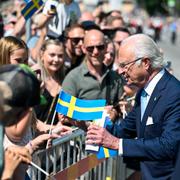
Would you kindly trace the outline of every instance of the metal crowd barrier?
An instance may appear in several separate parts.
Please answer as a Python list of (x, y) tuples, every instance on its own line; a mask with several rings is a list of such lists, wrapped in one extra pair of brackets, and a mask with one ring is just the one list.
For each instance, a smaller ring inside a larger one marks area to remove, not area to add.
[(94, 154), (90, 154), (85, 151), (85, 133), (80, 128), (71, 134), (54, 140), (50, 149), (46, 149), (40, 150), (34, 153), (33, 158), (33, 162), (50, 174), (50, 177), (47, 177), (37, 169), (31, 166), (29, 170), (29, 174), (32, 180), (43, 180), (47, 179), (66, 180), (76, 180), (74, 179), (83, 180), (125, 180), (127, 175), (126, 168), (122, 161), (122, 158), (120, 157), (105, 159), (98, 160)]

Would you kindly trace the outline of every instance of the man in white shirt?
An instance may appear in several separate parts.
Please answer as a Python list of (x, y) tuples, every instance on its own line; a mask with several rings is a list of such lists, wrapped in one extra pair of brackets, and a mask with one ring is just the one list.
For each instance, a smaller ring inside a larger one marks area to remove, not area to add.
[(62, 1), (54, 0), (50, 0), (46, 1), (45, 5), (41, 14), (41, 21), (38, 22), (37, 26), (39, 27), (44, 26), (47, 22), (48, 24), (48, 30), (47, 35), (51, 38), (60, 38), (62, 34), (66, 27), (73, 24), (77, 22), (81, 15), (80, 9), (78, 4), (72, 0), (60, 0)]

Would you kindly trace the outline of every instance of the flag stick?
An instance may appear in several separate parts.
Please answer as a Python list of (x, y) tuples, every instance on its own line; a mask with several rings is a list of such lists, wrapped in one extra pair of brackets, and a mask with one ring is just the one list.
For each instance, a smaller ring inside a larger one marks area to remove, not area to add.
[[(51, 123), (49, 131), (49, 135), (52, 134), (52, 127), (54, 123), (56, 113), (56, 109), (55, 108), (54, 112)], [(47, 140), (46, 149), (48, 146), (48, 142)], [(60, 90), (59, 94), (60, 94), (62, 90)], [(59, 98), (59, 97), (58, 96), (58, 98)]]
[[(52, 127), (55, 119), (55, 115), (56, 115), (56, 109), (55, 110), (52, 118), (52, 121), (51, 121), (51, 126), (50, 126), (49, 134), (51, 134), (52, 133)], [(59, 98), (60, 94), (62, 92), (62, 90), (60, 90), (58, 98)], [(58, 101), (58, 100), (57, 100)], [(58, 102), (57, 102), (58, 103)]]
[(51, 175), (45, 171), (40, 167), (31, 161), (31, 163), (30, 164), (39, 170), (47, 176), (49, 177)]
[(56, 112), (56, 110), (55, 110), (52, 118), (51, 125), (50, 124), (49, 134), (53, 133), (52, 132), (52, 127), (54, 123)]
[[(52, 133), (52, 128), (54, 121), (56, 113), (56, 111), (55, 109), (53, 116), (50, 127), (49, 131), (49, 135), (53, 134)], [(48, 146), (48, 142), (50, 141), (47, 141), (46, 148), (47, 150)]]

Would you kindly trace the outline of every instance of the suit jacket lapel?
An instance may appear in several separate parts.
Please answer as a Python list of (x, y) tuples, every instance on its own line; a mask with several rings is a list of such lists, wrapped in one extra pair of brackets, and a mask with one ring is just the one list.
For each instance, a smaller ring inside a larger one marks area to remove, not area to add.
[(162, 94), (162, 92), (166, 85), (170, 77), (169, 73), (166, 70), (165, 73), (156, 86), (151, 96), (145, 111), (144, 114), (141, 124), (140, 136), (143, 137), (144, 132), (146, 125), (148, 117), (151, 116), (153, 110), (160, 98)]
[(152, 94), (147, 106), (142, 120), (141, 125), (141, 132), (145, 133), (144, 132), (144, 131), (147, 121), (148, 117), (151, 116), (153, 110), (161, 96), (161, 92), (156, 90), (157, 91), (152, 92), (154, 93)]
[(137, 121), (136, 122), (137, 132), (137, 136), (140, 137), (141, 123), (141, 106), (140, 101), (141, 93), (143, 89), (140, 89), (137, 94), (136, 97), (136, 101), (135, 99), (136, 105), (135, 103), (136, 107), (136, 111), (137, 111), (136, 117)]

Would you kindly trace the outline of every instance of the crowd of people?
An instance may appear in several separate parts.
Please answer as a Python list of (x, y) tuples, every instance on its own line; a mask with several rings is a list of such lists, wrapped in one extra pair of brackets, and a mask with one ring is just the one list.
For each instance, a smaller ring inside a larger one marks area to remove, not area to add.
[[(178, 173), (175, 169), (180, 137), (180, 83), (164, 65), (164, 59), (162, 49), (154, 42), (160, 39), (159, 34), (153, 37), (144, 33), (141, 24), (132, 24), (120, 10), (113, 10), (105, 13), (100, 5), (92, 12), (82, 12), (78, 3), (73, 0), (47, 0), (43, 6), (31, 17), (31, 39), (26, 39), (26, 21), (20, 12), (25, 1), (15, 0), (15, 8), (7, 9), (2, 13), (8, 22), (3, 27), (3, 19), (0, 28), (0, 126), (3, 140), (2, 144), (4, 161), (4, 169), (0, 167), (2, 180), (30, 178), (28, 173), (29, 165), (32, 160), (32, 154), (40, 148), (49, 148), (53, 139), (72, 133), (72, 125), (87, 130), (86, 143), (100, 145), (109, 148), (118, 150), (119, 154), (127, 160), (127, 166), (133, 168), (134, 158), (138, 164), (134, 164), (134, 169), (140, 172), (139, 179), (153, 180), (177, 179)], [(86, 123), (73, 120), (57, 112), (53, 118), (60, 89), (80, 99), (106, 99), (106, 104), (105, 108), (112, 122), (106, 129), (90, 123)], [(171, 43), (175, 43), (175, 34)], [(175, 24), (172, 31), (176, 31)], [(47, 142), (47, 146), (43, 145)]]

